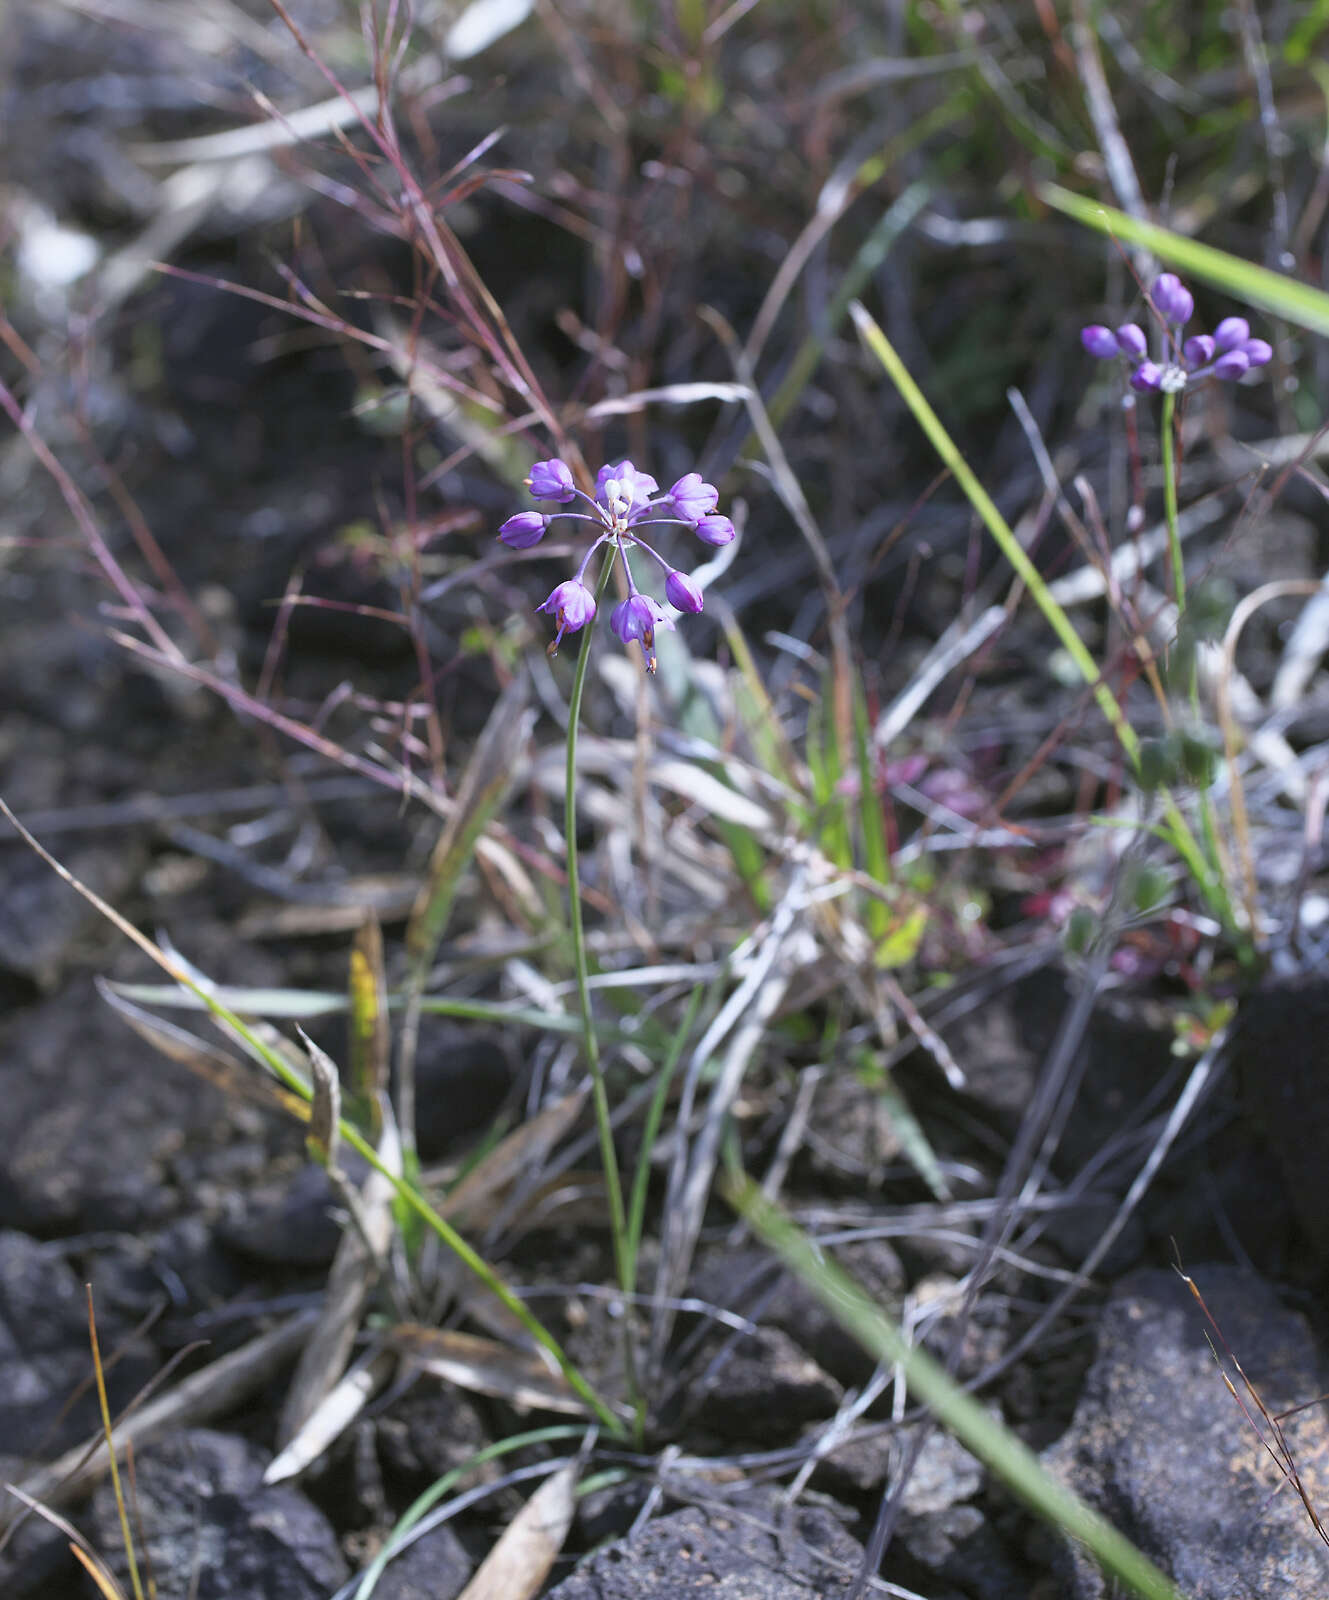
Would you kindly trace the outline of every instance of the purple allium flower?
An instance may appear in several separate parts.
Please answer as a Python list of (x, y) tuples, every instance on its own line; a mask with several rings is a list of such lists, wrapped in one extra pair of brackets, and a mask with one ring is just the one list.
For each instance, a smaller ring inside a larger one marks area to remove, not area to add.
[(1183, 356), (1188, 365), (1194, 368), (1206, 365), (1213, 360), (1215, 352), (1215, 341), (1211, 335), (1202, 334), (1189, 337), (1183, 345)]
[(1118, 348), (1122, 354), (1133, 360), (1142, 361), (1147, 355), (1147, 341), (1143, 330), (1138, 324), (1128, 323), (1120, 326), (1116, 329), (1115, 336)]
[(573, 499), (576, 492), (572, 472), (568, 464), (556, 457), (534, 464), (528, 477), (525, 481), (535, 499), (565, 503)]
[(1135, 368), (1130, 377), (1130, 386), (1138, 392), (1157, 392), (1163, 387), (1164, 369), (1152, 361), (1143, 360)]
[(1243, 345), (1250, 337), (1250, 329), (1247, 320), (1241, 317), (1234, 316), (1223, 319), (1215, 329), (1214, 338), (1216, 349), (1221, 354), (1235, 349)]
[(1080, 335), (1082, 346), (1093, 357), (1102, 360), (1114, 358), (1120, 353), (1116, 337), (1111, 329), (1103, 325), (1090, 325), (1082, 328)]
[(596, 604), (593, 596), (578, 577), (561, 582), (536, 610), (553, 616), (557, 625), (557, 632), (550, 649), (551, 654), (555, 652), (565, 633), (577, 632), (594, 618), (596, 611)]
[(705, 544), (725, 546), (736, 537), (732, 521), (716, 511), (718, 492), (694, 471), (681, 476), (663, 496), (655, 479), (628, 460), (600, 467), (593, 496), (576, 487), (569, 465), (556, 458), (534, 464), (526, 484), (537, 499), (578, 502), (577, 507), (545, 514), (531, 511), (514, 514), (499, 528), (499, 539), (511, 548), (533, 548), (553, 519), (562, 518), (590, 523), (595, 534), (574, 576), (559, 584), (537, 610), (553, 616), (558, 628), (550, 651), (552, 655), (566, 634), (582, 630), (596, 615), (596, 602), (584, 579), (594, 552), (607, 544), (611, 557), (622, 562), (630, 597), (612, 612), (612, 629), (625, 644), (637, 639), (649, 670), (655, 671), (655, 634), (659, 628), (674, 629), (674, 619), (656, 600), (639, 592), (629, 562), (630, 551), (642, 551), (664, 569), (666, 595), (677, 610), (697, 615), (703, 608), (703, 591), (692, 578), (674, 568), (647, 542), (646, 529), (679, 524), (693, 529)]
[(718, 514), (710, 514), (700, 519), (695, 526), (694, 530), (698, 537), (706, 544), (717, 547), (723, 546), (732, 542), (736, 535), (734, 525), (728, 517)]
[(696, 524), (704, 517), (715, 511), (719, 498), (717, 489), (702, 480), (699, 473), (690, 472), (675, 482), (669, 492), (668, 498), (679, 516), (686, 521)]
[(1227, 380), (1235, 380), (1243, 376), (1250, 367), (1250, 361), (1244, 349), (1229, 349), (1218, 356), (1214, 362), (1212, 369), (1214, 376)]
[(702, 591), (691, 577), (677, 570), (671, 570), (666, 579), (665, 590), (668, 601), (680, 611), (697, 614), (703, 610), (704, 599)]
[(498, 536), (501, 542), (513, 549), (528, 549), (537, 544), (544, 535), (548, 519), (538, 512), (521, 512), (510, 517), (500, 528)]
[(634, 639), (640, 641), (647, 670), (653, 674), (656, 668), (655, 634), (658, 629), (674, 629), (674, 622), (657, 602), (645, 595), (634, 593), (616, 607), (611, 617), (611, 627), (624, 646)]
[(1189, 320), (1194, 310), (1194, 298), (1174, 273), (1163, 273), (1155, 282), (1153, 288), (1153, 303), (1166, 322), (1180, 327)]
[[(611, 514), (629, 514), (645, 510), (652, 496), (658, 492), (658, 483), (650, 475), (638, 472), (630, 460), (624, 460), (616, 466), (603, 466), (596, 475), (596, 501)], [(613, 490), (608, 487), (612, 484), (617, 485)]]
[(1252, 368), (1268, 364), (1273, 358), (1273, 348), (1268, 342), (1257, 338), (1251, 338), (1246, 341), (1242, 348)]

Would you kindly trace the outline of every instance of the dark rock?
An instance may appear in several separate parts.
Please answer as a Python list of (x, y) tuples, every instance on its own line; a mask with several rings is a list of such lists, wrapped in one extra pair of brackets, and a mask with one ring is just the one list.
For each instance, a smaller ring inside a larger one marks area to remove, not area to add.
[(411, 1481), (433, 1481), (459, 1466), (491, 1440), (478, 1410), (468, 1397), (456, 1389), (439, 1385), (435, 1380), (423, 1378), (390, 1405), (377, 1420), (379, 1449), (384, 1468)]
[(776, 1328), (761, 1328), (751, 1335), (716, 1334), (705, 1342), (687, 1390), (687, 1419), (710, 1435), (741, 1443), (775, 1444), (789, 1439), (813, 1419), (829, 1419), (844, 1396), (843, 1388), (824, 1371), (792, 1339)]
[[(262, 1477), (267, 1457), (244, 1439), (206, 1429), (185, 1430), (144, 1451), (137, 1457), (137, 1497), (146, 1543), (145, 1548), (161, 1595), (195, 1595), (197, 1600), (249, 1600), (256, 1596), (280, 1596), (282, 1600), (321, 1600), (348, 1575), (334, 1532), (324, 1516), (301, 1492), (286, 1485), (263, 1486)], [(90, 1537), (122, 1580), (126, 1571), (114, 1498), (108, 1482), (94, 1496)]]
[(848, 1591), (863, 1551), (825, 1506), (801, 1503), (784, 1513), (777, 1496), (767, 1491), (745, 1491), (727, 1501), (689, 1508), (652, 1521), (633, 1538), (608, 1545), (590, 1556), (572, 1576), (552, 1590), (546, 1600), (682, 1600), (693, 1595), (709, 1600), (829, 1600)]
[[(1211, 1331), (1198, 1304), (1176, 1273), (1148, 1270), (1121, 1283), (1102, 1316), (1099, 1351), (1068, 1434), (1044, 1456), (1047, 1463), (1155, 1560), (1193, 1600), (1245, 1600), (1254, 1595), (1290, 1600), (1321, 1600), (1329, 1590), (1329, 1552), (1317, 1537), (1295, 1492), (1281, 1480), (1242, 1411), (1226, 1390), (1205, 1334)], [(1193, 1275), (1227, 1343), (1272, 1415), (1314, 1399), (1326, 1389), (1325, 1374), (1304, 1318), (1285, 1309), (1264, 1282), (1228, 1266), (1197, 1269)], [(1329, 1424), (1318, 1404), (1286, 1418), (1281, 1426), (1313, 1505), (1329, 1505)], [(1077, 1549), (1066, 1552), (1070, 1594), (1077, 1600), (1097, 1600), (1109, 1591), (1096, 1567)]]
[(458, 1145), (489, 1127), (513, 1084), (513, 1066), (499, 1038), (427, 1018), (423, 1020), (417, 1065), (417, 1143), (422, 1160), (437, 1161)]
[(343, 1231), (333, 1212), (339, 1203), (325, 1169), (311, 1164), (300, 1169), (288, 1182), (247, 1195), (238, 1214), (227, 1218), (218, 1226), (218, 1237), (227, 1247), (270, 1265), (306, 1267), (329, 1265), (335, 1253)]
[(387, 1565), (374, 1591), (376, 1600), (454, 1600), (470, 1579), (475, 1563), (451, 1524), (444, 1523), (428, 1532)]
[(0, 1039), (0, 1095), (7, 1126), (23, 1132), (0, 1147), (0, 1224), (44, 1235), (79, 1230), (135, 1229), (166, 1214), (175, 1203), (168, 1168), (171, 1158), (190, 1140), (210, 1142), (230, 1131), (229, 1106), (223, 1094), (150, 1049), (99, 998), (89, 984), (77, 984), (56, 999), (25, 1011)]
[(897, 1548), (917, 1566), (920, 1575), (914, 1582), (925, 1584), (928, 1594), (935, 1593), (938, 1580), (954, 1584), (973, 1600), (1027, 1600), (1032, 1591), (1030, 1574), (1020, 1569), (979, 1506), (958, 1504), (919, 1515), (903, 1514), (892, 1551)]
[[(93, 1373), (86, 1298), (74, 1273), (52, 1250), (17, 1232), (0, 1231), (0, 1440), (7, 1455), (52, 1454), (87, 1437), (101, 1425), (97, 1401), (90, 1382)], [(128, 1402), (155, 1371), (158, 1363), (150, 1345), (126, 1339), (124, 1325), (114, 1316), (98, 1312), (98, 1333), (104, 1360), (114, 1351), (120, 1355), (107, 1379), (113, 1410)], [(80, 1385), (85, 1389), (78, 1401), (66, 1410)]]
[(1324, 1219), (1329, 1201), (1329, 1166), (1323, 1156), (1329, 1145), (1329, 1099), (1323, 1090), (1323, 1041), (1329, 1025), (1329, 982), (1319, 973), (1271, 981), (1242, 1001), (1233, 1038), (1233, 1062), (1245, 1111), (1264, 1139), (1285, 1183), (1288, 1198), (1308, 1240), (1322, 1258), (1329, 1256)]
[[(6, 913), (0, 921), (0, 967), (30, 979), (47, 989), (57, 980), (69, 948), (88, 926), (98, 923), (99, 913), (61, 879), (44, 861), (7, 838), (0, 850), (0, 902)], [(139, 848), (113, 850), (95, 846), (82, 846), (61, 855), (63, 863), (79, 881), (114, 903), (134, 879), (143, 851)]]

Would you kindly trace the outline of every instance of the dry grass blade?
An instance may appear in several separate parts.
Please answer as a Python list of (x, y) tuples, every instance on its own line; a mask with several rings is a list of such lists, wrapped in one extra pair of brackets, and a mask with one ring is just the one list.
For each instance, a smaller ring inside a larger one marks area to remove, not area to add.
[(510, 1133), (457, 1184), (440, 1208), (442, 1215), (461, 1226), (476, 1226), (484, 1215), (492, 1214), (492, 1202), (503, 1195), (519, 1178), (533, 1174), (541, 1168), (554, 1148), (577, 1122), (586, 1099), (585, 1091), (577, 1091), (548, 1106)]
[[(226, 1414), (264, 1386), (301, 1346), (308, 1335), (312, 1318), (302, 1313), (189, 1376), (170, 1391), (150, 1401), (116, 1422), (115, 1452), (122, 1457), (131, 1444), (137, 1449), (173, 1428), (205, 1423)], [(19, 1494), (53, 1504), (67, 1504), (89, 1493), (109, 1471), (109, 1453), (104, 1441), (89, 1450), (85, 1445), (73, 1448), (27, 1480)], [(0, 1532), (12, 1518), (0, 1510)]]
[(382, 934), (378, 916), (370, 909), (356, 932), (350, 955), (349, 990), (348, 1064), (353, 1120), (376, 1135), (380, 1132), (381, 1096), (387, 1091), (391, 1043)]
[(253, 1102), (265, 1108), (301, 1118), (305, 1115), (303, 1102), (268, 1079), (257, 1076), (249, 1066), (218, 1046), (208, 1043), (186, 1030), (156, 1017), (128, 1001), (108, 982), (98, 977), (96, 986), (101, 996), (141, 1038), (167, 1059), (177, 1062), (222, 1091)]
[[(359, 1195), (334, 1164), (327, 1169), (347, 1208), (352, 1222), (339, 1242), (318, 1316), (318, 1323), (297, 1364), (279, 1422), (278, 1441), (285, 1448), (294, 1448), (302, 1431), (313, 1418), (341, 1374), (350, 1355), (364, 1310), (389, 1248), (394, 1226), (392, 1203), (395, 1192), (389, 1179), (371, 1170)], [(379, 1144), (379, 1155), (388, 1170), (400, 1171), (401, 1151), (394, 1123), (389, 1123)]]
[(96, 1553), (83, 1535), (70, 1523), (49, 1507), (15, 1485), (6, 1483), (3, 1487), (31, 1510), (69, 1538), (71, 1552), (84, 1568), (107, 1600), (129, 1600), (123, 1589), (100, 1556)]
[(1278, 1471), (1300, 1499), (1313, 1529), (1325, 1545), (1329, 1547), (1329, 1532), (1312, 1502), (1279, 1419), (1271, 1414), (1257, 1389), (1248, 1377), (1224, 1336), (1193, 1278), (1178, 1267), (1178, 1273), (1197, 1302), (1225, 1357), (1235, 1371), (1251, 1402), (1268, 1429), (1268, 1435), (1243, 1399), (1231, 1377), (1223, 1367), (1222, 1360), (1210, 1341), (1222, 1380)]
[(357, 1364), (326, 1393), (288, 1444), (270, 1462), (264, 1473), (263, 1483), (275, 1484), (294, 1477), (310, 1465), (344, 1433), (374, 1395), (387, 1383), (397, 1359), (389, 1353), (380, 1353)]
[(473, 1392), (499, 1397), (517, 1406), (583, 1417), (591, 1415), (588, 1407), (562, 1377), (552, 1372), (543, 1360), (482, 1337), (451, 1330), (434, 1329), (412, 1324), (401, 1324), (388, 1335), (389, 1347), (422, 1371)]
[(526, 1600), (540, 1591), (566, 1539), (575, 1510), (578, 1467), (574, 1462), (558, 1471), (530, 1497), (457, 1600)]

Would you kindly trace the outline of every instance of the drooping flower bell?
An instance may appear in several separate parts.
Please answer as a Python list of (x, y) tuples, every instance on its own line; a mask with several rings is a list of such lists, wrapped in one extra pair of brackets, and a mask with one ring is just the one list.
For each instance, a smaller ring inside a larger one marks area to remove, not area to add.
[(662, 495), (655, 479), (626, 460), (599, 469), (593, 496), (577, 488), (569, 465), (557, 457), (534, 464), (526, 481), (534, 499), (566, 505), (581, 500), (588, 510), (516, 513), (500, 526), (498, 538), (513, 550), (534, 548), (554, 518), (566, 517), (589, 522), (598, 530), (574, 577), (559, 584), (537, 609), (554, 617), (558, 629), (549, 650), (552, 655), (566, 634), (578, 632), (595, 617), (595, 601), (584, 580), (592, 555), (607, 543), (622, 563), (629, 594), (612, 612), (611, 627), (622, 643), (639, 642), (648, 671), (656, 668), (655, 635), (661, 629), (674, 629), (674, 619), (663, 606), (637, 589), (628, 559), (629, 550), (641, 549), (664, 569), (666, 599), (680, 612), (699, 614), (705, 604), (702, 589), (692, 577), (674, 568), (641, 536), (644, 528), (671, 525), (689, 526), (703, 544), (720, 548), (736, 538), (732, 521), (717, 512), (718, 491), (695, 472), (686, 473)]

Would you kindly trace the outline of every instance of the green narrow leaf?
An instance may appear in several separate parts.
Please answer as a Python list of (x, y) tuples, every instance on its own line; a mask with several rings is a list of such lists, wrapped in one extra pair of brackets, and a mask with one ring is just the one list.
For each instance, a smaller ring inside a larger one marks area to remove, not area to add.
[(953, 1195), (939, 1161), (922, 1125), (890, 1072), (867, 1047), (855, 1051), (854, 1058), (860, 1078), (876, 1094), (900, 1141), (903, 1154), (939, 1201), (951, 1201)]
[(348, 1033), (349, 1119), (367, 1130), (376, 1145), (382, 1130), (381, 1096), (387, 1091), (390, 1047), (390, 1035), (382, 935), (377, 915), (370, 909), (355, 936), (349, 960), (348, 993), (349, 1019)]
[(1143, 1600), (1185, 1600), (1169, 1579), (1113, 1526), (1045, 1468), (1031, 1450), (966, 1391), (927, 1352), (910, 1343), (896, 1323), (887, 1317), (850, 1276), (824, 1256), (813, 1241), (762, 1195), (758, 1187), (742, 1175), (731, 1175), (725, 1186), (731, 1203), (758, 1235), (817, 1296), (837, 1320), (876, 1360), (900, 1366), (911, 1393), (930, 1408), (936, 1419), (1041, 1516), (1085, 1547), (1103, 1568)]

